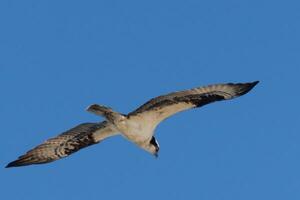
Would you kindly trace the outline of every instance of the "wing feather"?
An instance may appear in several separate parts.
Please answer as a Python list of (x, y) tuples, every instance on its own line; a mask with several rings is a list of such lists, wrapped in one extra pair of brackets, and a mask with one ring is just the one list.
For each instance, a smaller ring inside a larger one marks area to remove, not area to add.
[(195, 88), (188, 90), (176, 92), (171, 93), (154, 98), (150, 100), (134, 111), (128, 114), (128, 117), (136, 117), (144, 119), (153, 122), (154, 127), (163, 120), (178, 112), (180, 112), (188, 109), (200, 107), (213, 102), (218, 101), (232, 99), (238, 97), (247, 93), (259, 82), (257, 81), (249, 83), (239, 83), (235, 84), (231, 83), (223, 84), (218, 84)]
[(77, 126), (61, 134), (56, 137), (48, 139), (48, 140), (29, 151), (24, 155), (21, 156), (16, 160), (8, 164), (6, 167), (15, 167), (28, 165), (35, 164), (41, 164), (51, 162), (70, 155), (76, 152), (81, 149), (100, 142), (101, 141), (106, 138), (117, 134), (117, 131), (111, 123), (105, 121), (100, 123), (84, 123)]

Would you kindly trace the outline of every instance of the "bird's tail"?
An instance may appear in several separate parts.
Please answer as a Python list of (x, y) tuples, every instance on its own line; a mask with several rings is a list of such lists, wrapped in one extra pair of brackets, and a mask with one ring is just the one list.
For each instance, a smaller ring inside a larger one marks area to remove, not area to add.
[(102, 105), (94, 104), (92, 105), (91, 105), (86, 109), (87, 111), (95, 114), (101, 116), (105, 117), (107, 120), (113, 123), (117, 120), (124, 118), (124, 115), (120, 113), (114, 111), (109, 107), (104, 106)]

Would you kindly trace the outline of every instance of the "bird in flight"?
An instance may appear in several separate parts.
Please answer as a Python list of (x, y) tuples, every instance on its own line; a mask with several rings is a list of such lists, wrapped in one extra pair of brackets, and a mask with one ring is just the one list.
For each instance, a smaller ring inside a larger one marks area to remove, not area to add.
[(189, 90), (179, 91), (156, 97), (150, 100), (132, 112), (126, 115), (115, 111), (108, 107), (102, 105), (94, 104), (88, 107), (87, 111), (103, 117), (107, 120), (97, 123), (83, 123), (53, 138), (47, 140), (43, 143), (37, 146), (6, 166), (6, 168), (24, 166), (28, 165), (48, 163), (68, 156), (73, 153), (81, 149), (100, 142), (106, 138), (120, 134), (133, 143), (155, 156), (158, 157), (159, 146), (158, 142), (154, 136), (154, 131), (158, 124), (167, 118), (177, 113), (188, 109), (201, 107), (207, 104), (218, 101), (232, 99), (243, 95), (249, 92), (259, 81), (245, 83), (236, 83), (218, 84), (194, 88)]

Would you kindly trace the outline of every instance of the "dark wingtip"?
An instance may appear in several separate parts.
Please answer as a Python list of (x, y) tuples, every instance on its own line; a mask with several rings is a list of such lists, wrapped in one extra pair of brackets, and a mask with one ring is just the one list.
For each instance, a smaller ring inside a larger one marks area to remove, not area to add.
[(29, 165), (34, 164), (34, 163), (22, 158), (20, 158), (7, 164), (5, 168), (18, 167), (25, 166)]
[(248, 88), (249, 86), (249, 91), (259, 83), (259, 81), (256, 81), (249, 83), (249, 84)]
[(255, 81), (251, 83), (253, 86), (253, 87), (259, 83), (261, 81)]
[(18, 167), (19, 166), (17, 161), (12, 161), (14, 162), (11, 162), (5, 166), (5, 168)]
[(251, 83), (249, 83), (247, 90), (248, 88), (248, 92), (249, 91), (256, 86), (259, 82), (260, 81), (255, 81)]
[(239, 95), (243, 95), (247, 93), (255, 87), (259, 82), (260, 81), (256, 81), (249, 83), (241, 84), (242, 87), (240, 88)]

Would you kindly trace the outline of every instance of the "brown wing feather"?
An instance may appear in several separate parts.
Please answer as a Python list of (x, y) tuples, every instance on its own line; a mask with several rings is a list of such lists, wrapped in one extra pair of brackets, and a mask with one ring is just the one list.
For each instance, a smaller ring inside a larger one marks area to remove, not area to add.
[(205, 105), (217, 101), (231, 99), (245, 94), (249, 92), (259, 81), (248, 83), (239, 83), (235, 84), (231, 83), (223, 84), (218, 84), (201, 87), (183, 91), (175, 92), (157, 97), (150, 100), (134, 111), (128, 114), (128, 117), (135, 117), (144, 118), (155, 121), (154, 123), (155, 125), (174, 114), (181, 111), (192, 108), (204, 106)]
[(15, 167), (28, 165), (35, 164), (41, 164), (51, 162), (67, 156), (81, 149), (97, 143), (109, 136), (115, 135), (117, 132), (111, 124), (106, 121), (100, 123), (87, 123), (81, 124), (57, 136), (57, 137), (46, 140), (43, 144), (39, 145), (26, 153), (26, 154), (21, 156), (15, 161), (10, 163), (5, 167)]

